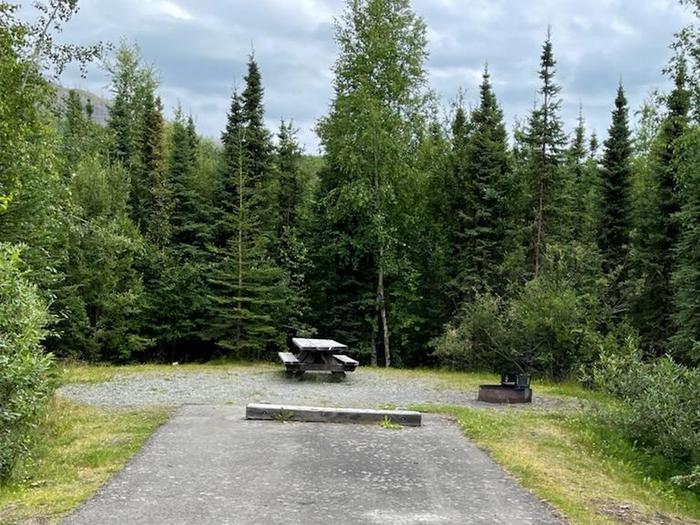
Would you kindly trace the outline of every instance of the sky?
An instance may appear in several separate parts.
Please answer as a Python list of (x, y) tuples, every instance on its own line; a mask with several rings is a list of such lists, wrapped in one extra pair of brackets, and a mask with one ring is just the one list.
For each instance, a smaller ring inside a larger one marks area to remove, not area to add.
[[(557, 63), (557, 79), (562, 87), (562, 113), (568, 132), (573, 129), (581, 104), (588, 128), (604, 139), (609, 124), (610, 112), (618, 82), (623, 81), (633, 111), (638, 107), (653, 89), (669, 86), (661, 71), (671, 55), (669, 48), (675, 32), (693, 20), (690, 11), (675, 0), (413, 0), (413, 10), (426, 21), (430, 55), (427, 66), (431, 86), (448, 108), (462, 88), (466, 104), (475, 104), (484, 63), (488, 62), (495, 90), (509, 124), (526, 117), (537, 97), (539, 54), (549, 24)], [(242, 83), (249, 54), (253, 48), (263, 76), (267, 122), (271, 130), (277, 129), (280, 119), (293, 120), (307, 153), (319, 153), (319, 143), (314, 131), (316, 121), (327, 112), (332, 95), (332, 67), (337, 55), (332, 21), (343, 13), (345, 0), (80, 0), (81, 10), (67, 26), (61, 39), (78, 43), (102, 41), (137, 43), (145, 62), (153, 64), (161, 80), (160, 91), (169, 117), (178, 103), (195, 118), (200, 134), (217, 139), (223, 129), (233, 87)], [(63, 86), (87, 89), (107, 97), (109, 80), (102, 68), (93, 67), (86, 80), (71, 70), (62, 79)]]

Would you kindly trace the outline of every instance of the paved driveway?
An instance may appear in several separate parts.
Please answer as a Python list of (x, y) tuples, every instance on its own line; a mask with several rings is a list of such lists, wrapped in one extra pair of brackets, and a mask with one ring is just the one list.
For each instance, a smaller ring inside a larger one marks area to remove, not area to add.
[(181, 407), (171, 421), (160, 429), (128, 466), (64, 523), (68, 525), (117, 525), (332, 524), (495, 524), (510, 523), (547, 525), (561, 523), (544, 505), (520, 487), (460, 433), (457, 427), (442, 416), (425, 416), (423, 427), (392, 430), (378, 426), (244, 421), (242, 408), (229, 406), (188, 406)]

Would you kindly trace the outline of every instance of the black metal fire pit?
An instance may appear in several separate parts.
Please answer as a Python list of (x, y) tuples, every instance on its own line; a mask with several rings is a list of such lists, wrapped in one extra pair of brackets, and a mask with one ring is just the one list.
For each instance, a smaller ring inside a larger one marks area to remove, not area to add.
[(501, 373), (501, 385), (481, 385), (479, 388), (478, 400), (483, 402), (503, 404), (528, 403), (532, 402), (532, 391), (530, 387), (530, 375), (514, 373)]

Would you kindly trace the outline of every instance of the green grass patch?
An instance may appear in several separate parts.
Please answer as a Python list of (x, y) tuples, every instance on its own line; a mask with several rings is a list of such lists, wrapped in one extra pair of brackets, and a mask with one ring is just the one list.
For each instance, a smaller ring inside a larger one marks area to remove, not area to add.
[(524, 486), (562, 512), (573, 524), (590, 525), (617, 523), (699, 523), (700, 517), (700, 495), (673, 486), (668, 479), (680, 467), (662, 457), (646, 454), (634, 448), (619, 429), (612, 428), (589, 411), (561, 413), (532, 410), (494, 410), (424, 406), (418, 410), (447, 413), (455, 416), (463, 431), (507, 470), (517, 477)]
[(12, 481), (0, 488), (0, 524), (31, 523), (55, 523), (89, 497), (115, 473), (122, 469), (128, 459), (139, 450), (155, 429), (167, 420), (169, 413), (166, 409), (154, 408), (135, 411), (108, 411), (76, 404), (54, 396), (39, 430), (39, 438), (33, 450), (32, 459), (19, 469)]

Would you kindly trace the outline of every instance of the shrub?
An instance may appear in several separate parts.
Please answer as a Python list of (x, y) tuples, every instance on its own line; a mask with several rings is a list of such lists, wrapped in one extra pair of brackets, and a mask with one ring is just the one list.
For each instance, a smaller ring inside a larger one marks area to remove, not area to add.
[(522, 368), (554, 378), (562, 378), (568, 376), (582, 365), (589, 363), (594, 359), (599, 338), (595, 330), (595, 318), (575, 289), (569, 286), (561, 286), (543, 277), (527, 283), (520, 295), (511, 303), (508, 313), (508, 321), (511, 327), (510, 334), (510, 350), (513, 360), (519, 362)]
[(567, 377), (584, 365), (590, 366), (595, 362), (602, 338), (596, 330), (599, 325), (604, 324), (607, 314), (600, 305), (607, 282), (596, 270), (600, 265), (596, 250), (575, 243), (567, 247), (549, 246), (542, 275), (520, 287), (510, 300), (489, 294), (478, 295), (463, 307), (462, 312), (447, 326), (443, 336), (434, 342), (436, 356), (446, 365), (460, 369), (521, 370), (554, 378)]
[(619, 355), (604, 354), (594, 374), (594, 378), (597, 386), (621, 398), (625, 405), (611, 416), (624, 427), (629, 436), (641, 447), (686, 464), (697, 464), (700, 460), (700, 380), (700, 370), (687, 368), (675, 362), (668, 356), (649, 363), (641, 362), (639, 347), (631, 342)]
[(48, 374), (51, 364), (51, 357), (43, 352), (40, 343), (46, 334), (45, 330), (48, 320), (46, 306), (40, 298), (35, 287), (25, 279), (20, 269), (19, 248), (0, 244), (0, 480), (7, 478), (20, 458), (27, 452), (34, 425), (50, 394), (50, 385)]
[(509, 303), (498, 297), (490, 294), (478, 295), (473, 302), (467, 303), (458, 317), (446, 327), (445, 333), (434, 343), (436, 356), (445, 364), (455, 369), (486, 369), (494, 371), (513, 370), (522, 370), (555, 378), (568, 376), (582, 364), (590, 364), (595, 358), (601, 337), (595, 332), (595, 318), (575, 290), (567, 286), (561, 287), (546, 279), (538, 279), (527, 283), (519, 295)]
[(466, 370), (483, 369), (496, 369), (508, 360), (507, 339), (503, 314), (503, 301), (497, 296), (490, 294), (477, 295), (475, 300), (467, 304), (453, 322), (447, 326), (443, 335), (433, 343), (435, 349), (435, 356), (444, 364), (454, 369)]

